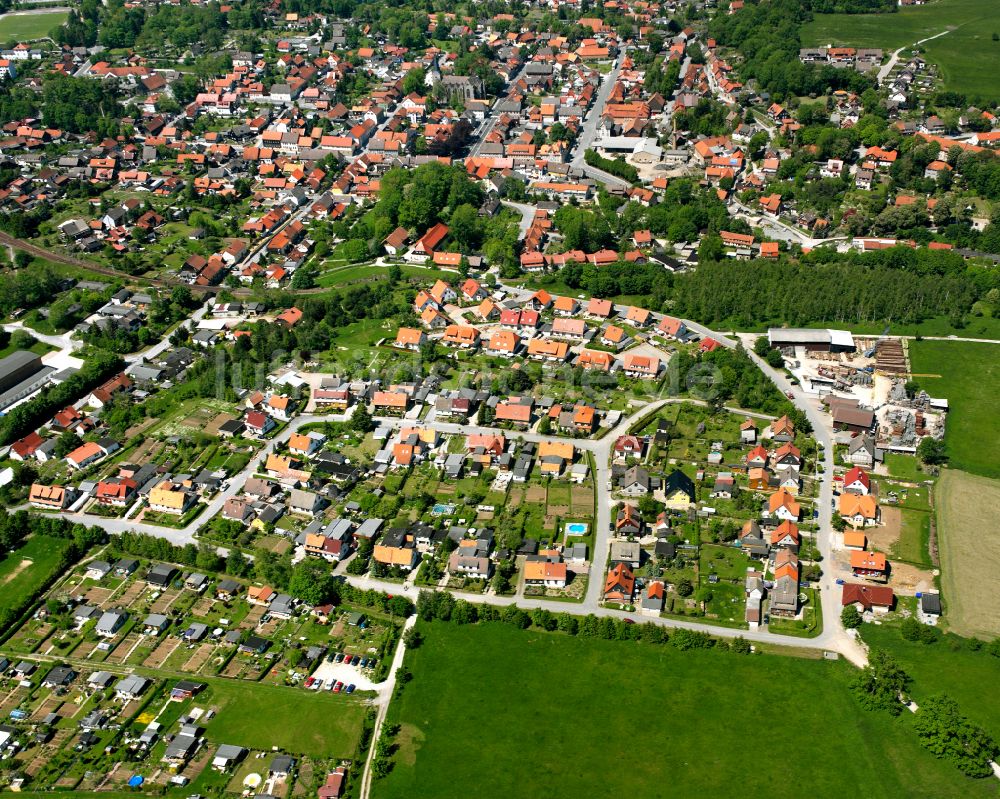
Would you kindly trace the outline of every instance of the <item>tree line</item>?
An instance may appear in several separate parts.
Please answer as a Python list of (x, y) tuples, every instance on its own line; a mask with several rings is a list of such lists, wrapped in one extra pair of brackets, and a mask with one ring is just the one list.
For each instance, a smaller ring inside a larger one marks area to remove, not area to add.
[(588, 165), (631, 183), (637, 183), (639, 178), (637, 169), (620, 158), (605, 158), (592, 149), (586, 149), (584, 156), (585, 163)]
[[(608, 640), (637, 641), (653, 644), (669, 644), (678, 650), (709, 649), (747, 654), (751, 651), (750, 643), (739, 636), (730, 642), (703, 632), (681, 628), (668, 631), (664, 626), (649, 622), (634, 624), (618, 618), (590, 614), (582, 616), (564, 612), (555, 613), (543, 608), (526, 611), (514, 605), (497, 606), (485, 603), (477, 604), (455, 598), (450, 592), (421, 590), (414, 609), (422, 622), (440, 621), (458, 624), (471, 624), (497, 622), (523, 629), (535, 628), (549, 632), (560, 632), (568, 635)], [(412, 645), (414, 638), (408, 637), (408, 645)]]
[(404, 619), (414, 613), (414, 604), (405, 597), (397, 595), (391, 596), (379, 591), (358, 589), (331, 574), (329, 565), (323, 561), (309, 558), (292, 565), (290, 554), (279, 556), (269, 550), (255, 549), (252, 560), (236, 549), (230, 550), (226, 559), (218, 555), (214, 546), (207, 543), (178, 545), (159, 537), (133, 531), (127, 531), (111, 539), (108, 552), (118, 556), (127, 554), (161, 562), (177, 564), (207, 572), (263, 582), (278, 590), (285, 591), (310, 605), (347, 603), (366, 607)]
[(723, 45), (737, 49), (745, 59), (739, 70), (744, 79), (755, 79), (761, 90), (769, 92), (773, 99), (823, 93), (830, 89), (843, 89), (859, 93), (874, 85), (873, 78), (851, 69), (838, 69), (828, 65), (804, 64), (799, 61), (800, 29), (812, 16), (807, 6), (798, 0), (774, 0), (765, 3), (747, 4), (736, 14), (716, 14), (708, 25), (708, 34)]
[(800, 263), (753, 260), (721, 263), (701, 263), (696, 270), (674, 277), (673, 313), (709, 324), (731, 324), (741, 327), (754, 327), (766, 324), (799, 326), (819, 322), (854, 325), (890, 320), (903, 324), (914, 324), (936, 316), (945, 316), (961, 326), (979, 295), (975, 281), (964, 275), (915, 274), (907, 270), (878, 266), (862, 269), (851, 263)]

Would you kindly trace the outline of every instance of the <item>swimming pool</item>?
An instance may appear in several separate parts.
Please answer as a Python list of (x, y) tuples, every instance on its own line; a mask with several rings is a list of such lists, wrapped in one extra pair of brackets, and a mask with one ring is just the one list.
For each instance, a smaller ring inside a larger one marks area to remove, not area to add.
[(565, 528), (566, 533), (570, 535), (586, 535), (590, 526), (585, 523), (568, 523)]
[(433, 506), (432, 510), (432, 514), (436, 516), (448, 515), (454, 512), (456, 506), (449, 504), (444, 504), (438, 503)]

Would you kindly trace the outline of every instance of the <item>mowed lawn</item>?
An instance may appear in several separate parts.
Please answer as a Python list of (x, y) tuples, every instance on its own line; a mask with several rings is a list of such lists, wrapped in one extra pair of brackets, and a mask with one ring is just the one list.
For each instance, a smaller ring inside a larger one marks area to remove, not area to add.
[[(355, 265), (328, 266), (321, 269), (317, 278), (317, 286), (324, 288), (338, 288), (361, 282), (372, 282), (387, 279), (389, 267), (372, 264), (353, 264)], [(429, 285), (439, 279), (453, 282), (456, 278), (457, 273), (408, 264), (399, 264), (402, 278), (414, 281), (420, 285)]]
[(995, 795), (995, 783), (970, 780), (919, 747), (907, 717), (896, 719), (862, 711), (847, 687), (854, 669), (846, 663), (772, 655), (745, 656), (709, 651), (678, 651), (670, 647), (577, 638), (492, 624), (464, 627), (435, 623), (421, 626), (426, 641), (406, 656), (413, 679), (389, 709), (389, 721), (401, 724), (392, 772), (372, 786), (375, 799), (414, 797), (520, 797), (573, 798), (609, 793), (643, 797), (735, 796), (800, 797), (839, 797), (856, 794), (860, 785), (867, 799), (906, 797), (974, 797)]
[(317, 692), (285, 687), (234, 681), (212, 680), (205, 695), (198, 697), (198, 704), (218, 708), (218, 713), (206, 726), (206, 737), (214, 743), (230, 743), (253, 749), (267, 749), (276, 746), (293, 753), (311, 755), (315, 757), (351, 758), (355, 755), (366, 710), (361, 700), (323, 691)]
[(21, 548), (7, 554), (0, 563), (0, 610), (18, 606), (25, 597), (38, 592), (40, 588), (53, 574), (59, 566), (63, 554), (71, 543), (67, 540), (38, 535), (34, 535)]
[(1000, 659), (982, 650), (975, 652), (969, 650), (966, 643), (956, 651), (947, 639), (931, 644), (904, 641), (897, 627), (885, 625), (864, 625), (861, 630), (863, 640), (870, 646), (890, 651), (913, 680), (910, 692), (918, 705), (929, 696), (946, 693), (958, 702), (964, 715), (985, 728), (995, 738), (1000, 739), (1000, 692), (994, 689), (1000, 682)]
[(997, 398), (1000, 394), (1000, 345), (985, 343), (923, 340), (909, 342), (909, 351), (914, 380), (932, 396), (948, 398), (950, 407), (946, 431), (946, 441), (951, 467), (976, 474), (1000, 478), (1000, 416), (997, 412)]
[(807, 47), (831, 44), (864, 47), (880, 47), (889, 52), (946, 31), (945, 35), (921, 45), (928, 61), (938, 64), (947, 89), (992, 98), (1000, 97), (1000, 88), (995, 79), (997, 61), (1000, 57), (1000, 43), (992, 40), (998, 13), (996, 0), (938, 0), (924, 5), (904, 8), (893, 14), (846, 15), (842, 14), (817, 14), (801, 31), (802, 46)]
[(1000, 481), (953, 470), (945, 469), (935, 488), (939, 546), (942, 569), (942, 597), (945, 608), (945, 616), (951, 628), (960, 635), (982, 637), (988, 639), (1000, 635), (1000, 525), (997, 521), (997, 510), (1000, 506)]
[(0, 41), (7, 41), (12, 39), (23, 40), (39, 39), (48, 37), (52, 30), (65, 22), (68, 14), (64, 11), (42, 13), (18, 14), (9, 13), (0, 16)]

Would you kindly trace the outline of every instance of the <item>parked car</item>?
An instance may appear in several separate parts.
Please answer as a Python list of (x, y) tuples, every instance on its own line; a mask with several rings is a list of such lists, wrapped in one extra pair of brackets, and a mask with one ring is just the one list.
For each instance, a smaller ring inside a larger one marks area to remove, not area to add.
[(342, 689), (343, 688), (343, 684), (341, 681), (337, 681), (334, 686), (333, 690), (335, 693), (339, 693)]
[(348, 694), (352, 694), (356, 688), (355, 684), (350, 684), (346, 687), (345, 692)]

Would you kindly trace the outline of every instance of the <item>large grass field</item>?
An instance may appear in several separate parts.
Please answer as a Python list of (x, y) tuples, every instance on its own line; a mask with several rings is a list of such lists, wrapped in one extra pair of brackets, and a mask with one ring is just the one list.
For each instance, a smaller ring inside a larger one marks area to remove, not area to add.
[(1000, 683), (1000, 659), (982, 651), (970, 651), (965, 643), (957, 649), (952, 644), (954, 639), (947, 638), (930, 645), (918, 642), (909, 642), (903, 639), (897, 627), (865, 625), (861, 629), (862, 637), (869, 646), (885, 649), (892, 653), (900, 664), (913, 680), (910, 692), (918, 704), (929, 696), (945, 693), (957, 701), (965, 715), (988, 730), (994, 737), (1000, 739), (1000, 693), (992, 688)]
[(925, 340), (909, 342), (909, 351), (914, 379), (932, 396), (948, 398), (950, 405), (946, 441), (951, 466), (971, 473), (1000, 478), (1000, 417), (997, 413), (996, 399), (1000, 392), (1000, 345), (981, 343)]
[(294, 753), (323, 757), (352, 758), (356, 752), (366, 708), (359, 700), (329, 693), (290, 689), (282, 687), (233, 681), (211, 680), (206, 698), (199, 697), (199, 703), (219, 706), (219, 713), (206, 727), (206, 735), (212, 742), (237, 744), (248, 748), (269, 750), (273, 745)]
[(670, 647), (576, 638), (491, 624), (463, 627), (437, 623), (422, 626), (425, 642), (406, 656), (413, 678), (389, 709), (389, 721), (401, 724), (392, 772), (372, 786), (375, 799), (418, 796), (449, 797), (579, 797), (611, 792), (644, 797), (734, 796), (835, 797), (856, 793), (863, 784), (865, 797), (970, 797), (996, 795), (995, 782), (973, 781), (918, 747), (908, 713), (898, 719), (862, 711), (847, 687), (854, 669), (845, 663), (773, 655), (745, 656), (709, 651), (678, 651)]
[(43, 13), (10, 13), (0, 16), (0, 41), (6, 42), (13, 39), (20, 40), (30, 40), (48, 37), (52, 30), (66, 21), (67, 15), (65, 11), (55, 11)]
[(989, 638), (1000, 635), (1000, 526), (997, 522), (997, 509), (1000, 505), (1000, 481), (946, 469), (939, 480), (935, 492), (942, 571), (942, 589), (947, 621), (952, 629), (962, 635), (973, 635)]
[(992, 34), (1000, 31), (996, 0), (936, 0), (925, 5), (903, 8), (894, 14), (849, 15), (841, 14), (816, 14), (812, 22), (802, 28), (801, 41), (804, 47), (833, 44), (883, 48), (886, 53), (947, 31), (948, 33), (922, 45), (927, 60), (939, 65), (945, 88), (984, 98), (1000, 98), (1000, 87), (995, 78), (1000, 59), (1000, 42), (992, 41)]
[(31, 537), (21, 548), (7, 554), (0, 563), (0, 609), (20, 606), (25, 596), (35, 594), (58, 567), (63, 554), (69, 545), (67, 540), (37, 535)]
[[(338, 288), (361, 282), (372, 282), (387, 278), (389, 267), (372, 264), (354, 264), (356, 265), (324, 266), (321, 270), (317, 279), (317, 286), (325, 288)], [(453, 283), (458, 275), (454, 272), (448, 272), (434, 268), (408, 264), (399, 264), (400, 271), (404, 279), (417, 281), (419, 284), (429, 286), (440, 278)]]

